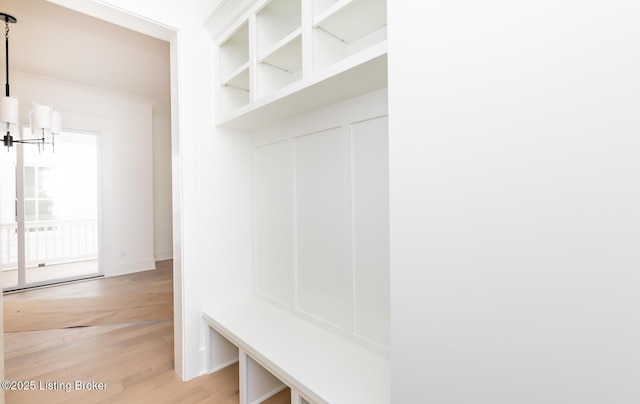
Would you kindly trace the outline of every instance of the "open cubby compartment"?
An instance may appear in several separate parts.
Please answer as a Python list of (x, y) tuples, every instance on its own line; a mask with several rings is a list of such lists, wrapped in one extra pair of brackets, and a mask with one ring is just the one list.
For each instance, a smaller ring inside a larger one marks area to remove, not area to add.
[(248, 21), (244, 21), (224, 40), (219, 44), (220, 56), (220, 78), (223, 84), (233, 80), (233, 78), (249, 67), (249, 32)]
[(283, 39), (290, 37), (292, 33), (301, 29), (301, 0), (269, 0), (256, 14), (256, 25), (258, 57), (261, 58), (272, 52), (274, 46), (282, 43)]
[(223, 116), (228, 114), (233, 111), (248, 104), (251, 100), (251, 92), (249, 58), (249, 23), (245, 20), (234, 29), (231, 32), (220, 44), (220, 110)]
[(220, 72), (219, 71), (221, 88), (220, 95), (220, 109), (223, 116), (243, 106), (247, 105), (251, 100), (250, 93), (250, 65), (249, 28), (248, 21), (245, 20), (234, 29), (219, 46)]
[[(221, 87), (220, 92), (220, 110), (222, 117), (226, 116), (244, 106), (248, 105), (250, 101), (250, 93), (248, 89), (246, 90), (232, 85), (234, 84), (226, 84)], [(245, 83), (249, 81), (249, 74), (248, 71), (243, 74), (235, 77), (235, 81)]]
[(222, 335), (212, 328), (208, 326), (209, 332), (209, 343), (210, 351), (209, 349), (210, 372), (216, 372), (239, 361), (239, 348)]
[[(370, 47), (387, 39), (387, 23), (386, 0), (339, 0), (328, 6), (325, 10), (314, 16), (313, 25), (313, 38), (314, 68), (320, 70)], [(315, 0), (322, 5), (326, 5), (329, 0)]]
[(302, 36), (299, 28), (278, 44), (279, 46), (274, 48), (272, 52), (258, 60), (257, 69), (256, 87), (257, 100), (303, 78), (302, 77)]
[(241, 351), (240, 356), (240, 402), (244, 402), (248, 404), (260, 404), (287, 388), (287, 386), (259, 363)]

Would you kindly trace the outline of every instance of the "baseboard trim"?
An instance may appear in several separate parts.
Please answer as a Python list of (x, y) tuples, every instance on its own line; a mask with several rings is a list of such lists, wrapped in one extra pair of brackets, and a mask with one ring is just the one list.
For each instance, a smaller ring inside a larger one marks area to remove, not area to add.
[(153, 259), (151, 260), (143, 260), (131, 262), (121, 263), (123, 264), (114, 265), (109, 268), (104, 268), (103, 273), (105, 277), (119, 276), (139, 272), (156, 269), (155, 262), (157, 261)]
[(163, 251), (157, 251), (154, 253), (155, 261), (161, 261), (173, 259), (173, 250), (165, 250)]

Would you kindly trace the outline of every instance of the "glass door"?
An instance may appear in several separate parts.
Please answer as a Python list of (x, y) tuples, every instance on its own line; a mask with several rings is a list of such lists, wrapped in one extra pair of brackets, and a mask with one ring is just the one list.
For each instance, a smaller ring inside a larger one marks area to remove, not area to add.
[(19, 286), (18, 273), (18, 229), (16, 219), (16, 203), (17, 199), (16, 194), (17, 189), (16, 184), (16, 174), (17, 158), (16, 147), (0, 150), (0, 270), (2, 274), (2, 287), (10, 289), (15, 288)]
[(9, 290), (42, 285), (96, 276), (100, 275), (99, 261), (98, 218), (98, 138), (95, 133), (74, 132), (68, 131), (56, 136), (55, 152), (51, 153), (48, 145), (46, 151), (40, 152), (35, 145), (16, 146), (15, 171), (16, 242), (17, 259), (13, 269), (3, 267), (4, 289)]

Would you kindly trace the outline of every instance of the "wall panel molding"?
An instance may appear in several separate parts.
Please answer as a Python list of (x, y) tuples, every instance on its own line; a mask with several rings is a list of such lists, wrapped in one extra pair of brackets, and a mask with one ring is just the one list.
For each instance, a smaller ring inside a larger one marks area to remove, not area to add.
[(389, 318), (388, 137), (388, 119), (386, 113), (386, 90), (380, 90), (321, 110), (299, 116), (280, 124), (256, 132), (252, 135), (254, 211), (254, 285), (255, 293), (308, 320), (378, 352), (388, 355), (389, 341)]

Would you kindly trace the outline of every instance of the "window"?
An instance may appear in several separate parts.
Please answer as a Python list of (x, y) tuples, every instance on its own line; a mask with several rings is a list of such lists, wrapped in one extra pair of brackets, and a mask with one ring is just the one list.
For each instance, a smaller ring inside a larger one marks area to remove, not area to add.
[(33, 165), (24, 166), (24, 181), (25, 185), (24, 189), (25, 201), (25, 222), (38, 222), (51, 221), (56, 219), (55, 202), (53, 198), (53, 192), (56, 182), (56, 171), (54, 167), (50, 167)]

